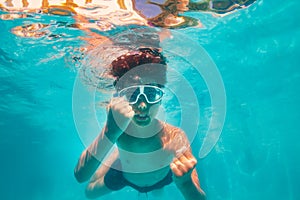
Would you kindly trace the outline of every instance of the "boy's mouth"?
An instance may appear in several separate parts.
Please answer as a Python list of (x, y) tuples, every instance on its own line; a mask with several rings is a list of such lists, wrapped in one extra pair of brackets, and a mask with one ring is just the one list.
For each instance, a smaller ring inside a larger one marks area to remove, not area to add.
[(135, 115), (135, 118), (139, 121), (145, 121), (149, 119), (149, 116), (145, 114), (139, 114)]

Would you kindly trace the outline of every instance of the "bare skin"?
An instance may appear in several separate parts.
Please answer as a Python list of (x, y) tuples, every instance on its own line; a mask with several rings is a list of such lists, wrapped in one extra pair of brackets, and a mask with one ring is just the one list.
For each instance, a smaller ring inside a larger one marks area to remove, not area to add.
[[(141, 187), (150, 186), (158, 182), (164, 178), (171, 168), (174, 175), (174, 182), (186, 200), (205, 199), (205, 195), (200, 186), (197, 174), (195, 168), (197, 162), (191, 151), (189, 142), (184, 132), (178, 128), (162, 122), (155, 118), (161, 103), (149, 104), (142, 95), (136, 104), (130, 105), (124, 98), (113, 98), (108, 107), (108, 113), (106, 125), (99, 137), (82, 154), (75, 170), (75, 177), (82, 182), (89, 179), (91, 175), (93, 175), (87, 187), (86, 192), (87, 197), (94, 198), (107, 194), (111, 192), (105, 185), (103, 180), (105, 175), (115, 160), (118, 159), (122, 162), (122, 169), (124, 178), (136, 185)], [(95, 162), (95, 157), (102, 160), (109, 150), (115, 142), (117, 147), (107, 158), (94, 174), (89, 169), (91, 165), (93, 169), (98, 165)]]

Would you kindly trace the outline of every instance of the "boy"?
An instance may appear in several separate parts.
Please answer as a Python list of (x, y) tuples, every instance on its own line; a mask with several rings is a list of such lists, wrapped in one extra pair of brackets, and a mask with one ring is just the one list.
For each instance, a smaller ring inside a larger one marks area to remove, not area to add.
[[(145, 193), (158, 189), (160, 189), (174, 181), (176, 185), (186, 200), (200, 200), (205, 199), (205, 195), (200, 186), (195, 166), (197, 161), (192, 154), (189, 142), (184, 132), (180, 129), (155, 118), (157, 113), (164, 93), (163, 88), (166, 81), (166, 62), (165, 58), (157, 49), (145, 48), (141, 48), (119, 57), (112, 62), (111, 67), (111, 74), (116, 80), (114, 85), (117, 91), (117, 97), (112, 98), (108, 106), (108, 112), (106, 124), (101, 133), (87, 149), (82, 154), (74, 171), (75, 177), (79, 182), (83, 182), (87, 180), (93, 175), (87, 187), (86, 192), (87, 197), (91, 198), (95, 198), (123, 188), (128, 185), (140, 192)], [(110, 151), (115, 143), (117, 147), (114, 151)]]

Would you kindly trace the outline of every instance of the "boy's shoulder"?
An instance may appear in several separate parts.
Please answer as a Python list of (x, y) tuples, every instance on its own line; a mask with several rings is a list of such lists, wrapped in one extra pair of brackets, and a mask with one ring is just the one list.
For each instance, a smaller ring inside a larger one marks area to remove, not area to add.
[(187, 137), (185, 132), (180, 128), (172, 125), (170, 124), (164, 123), (164, 125), (162, 133), (162, 141), (164, 145), (165, 148), (170, 150), (174, 152), (174, 153), (183, 148), (189, 148), (190, 146), (190, 144)]

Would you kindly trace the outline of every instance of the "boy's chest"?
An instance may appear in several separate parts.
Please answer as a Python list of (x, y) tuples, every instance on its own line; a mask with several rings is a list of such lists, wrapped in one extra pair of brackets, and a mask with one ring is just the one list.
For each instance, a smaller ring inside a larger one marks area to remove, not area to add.
[(131, 173), (146, 173), (155, 171), (163, 168), (168, 167), (173, 158), (173, 156), (170, 152), (165, 150), (163, 147), (160, 137), (156, 136), (149, 138), (135, 138), (128, 135), (124, 134), (120, 136), (117, 143), (119, 152), (119, 157), (121, 161), (123, 171)]
[(137, 138), (126, 134), (122, 134), (119, 138), (117, 142), (118, 147), (123, 150), (126, 151), (134, 153), (146, 153), (156, 151), (162, 149), (163, 145), (161, 140), (159, 136), (155, 136), (147, 138)]

